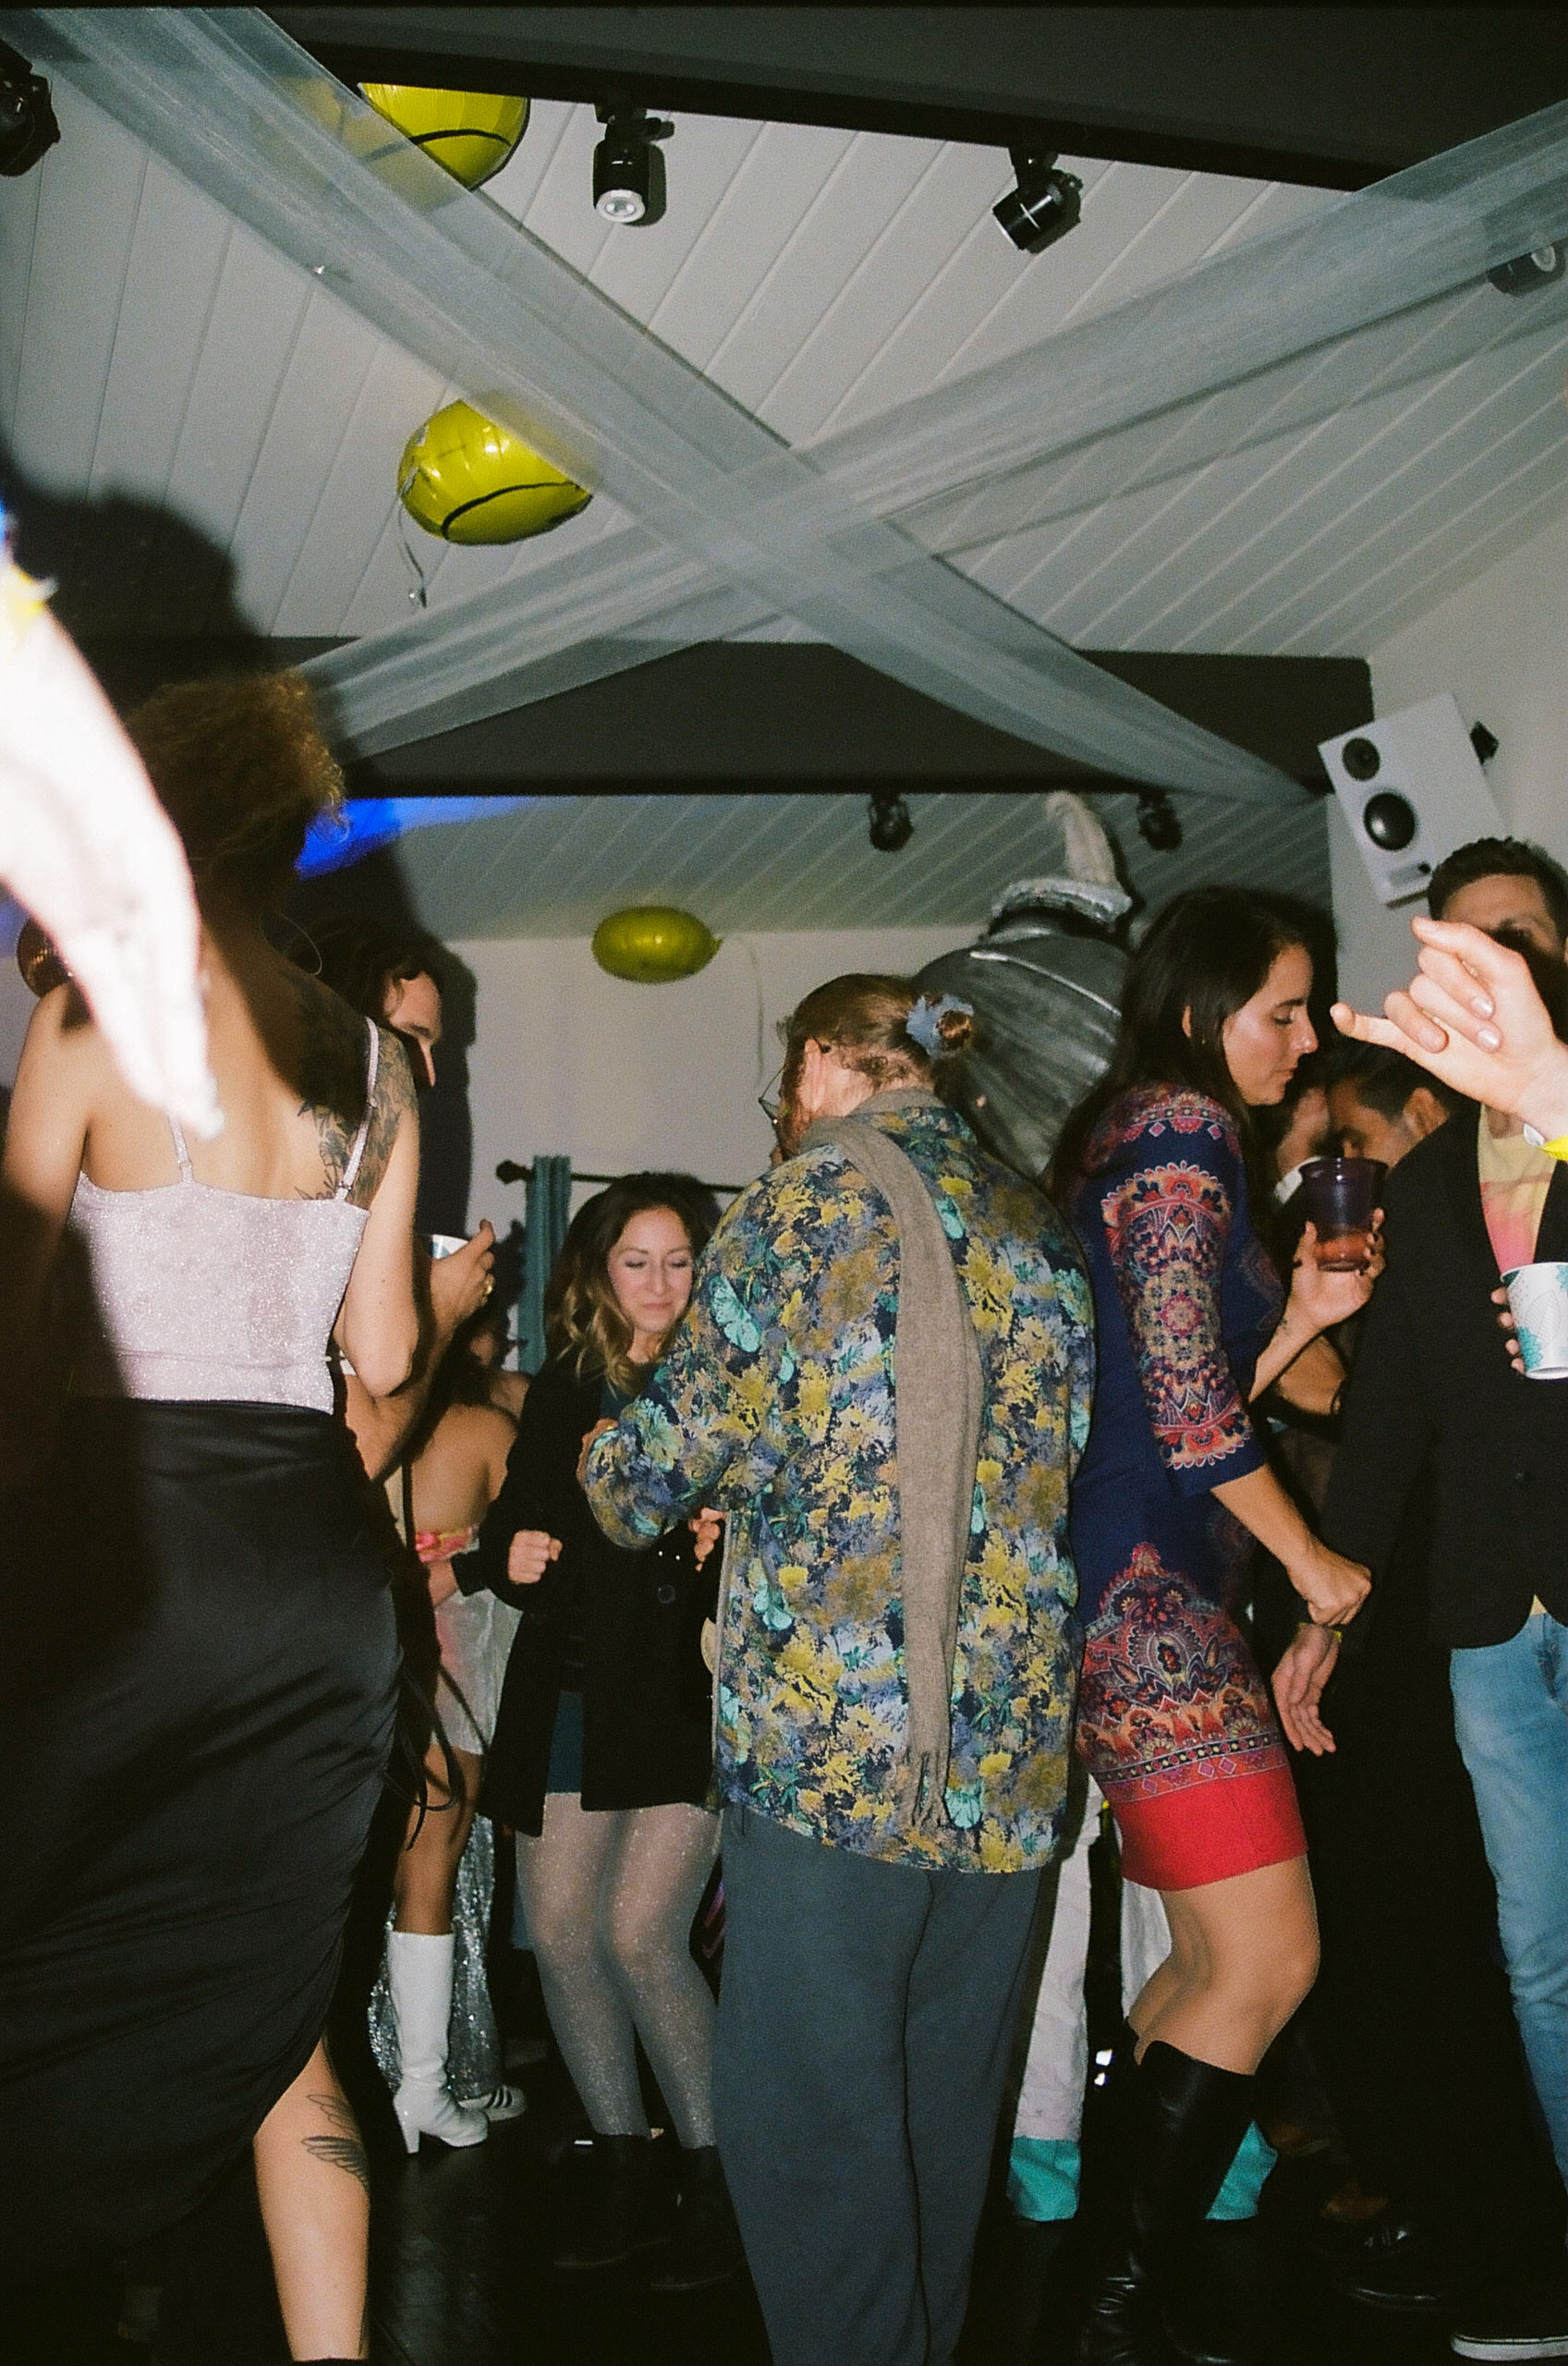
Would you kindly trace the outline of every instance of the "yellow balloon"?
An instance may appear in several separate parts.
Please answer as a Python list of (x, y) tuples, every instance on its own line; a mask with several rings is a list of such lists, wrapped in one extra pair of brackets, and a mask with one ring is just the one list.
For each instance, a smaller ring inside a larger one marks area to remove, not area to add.
[(491, 93), (444, 91), (388, 83), (366, 83), (359, 86), (369, 104), (468, 189), (476, 189), (504, 166), (520, 141), (529, 121), (529, 99)]
[(461, 400), (435, 413), (406, 445), (398, 469), (398, 493), (407, 511), (426, 531), (458, 544), (505, 544), (548, 530), (584, 507), (590, 493)]
[(668, 982), (696, 974), (713, 957), (722, 941), (714, 938), (702, 921), (678, 909), (654, 906), (628, 908), (608, 917), (597, 928), (590, 945), (595, 959), (608, 974), (636, 982)]

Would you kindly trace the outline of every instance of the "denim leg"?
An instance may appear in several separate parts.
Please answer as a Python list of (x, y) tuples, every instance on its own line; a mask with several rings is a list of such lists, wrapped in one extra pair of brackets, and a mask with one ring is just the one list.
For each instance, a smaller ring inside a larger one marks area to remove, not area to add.
[(1487, 1854), (1497, 1885), (1500, 1931), (1521, 2036), (1560, 2172), (1568, 2184), (1568, 1628), (1546, 1613), (1536, 1613), (1508, 1643), (1453, 1652), (1450, 1670), (1458, 1743), (1473, 1785)]

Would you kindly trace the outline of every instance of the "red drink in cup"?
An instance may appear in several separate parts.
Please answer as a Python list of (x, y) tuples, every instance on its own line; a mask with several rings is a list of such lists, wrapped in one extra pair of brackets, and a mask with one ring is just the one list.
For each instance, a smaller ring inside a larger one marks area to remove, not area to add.
[(1307, 1161), (1301, 1169), (1300, 1193), (1304, 1213), (1316, 1227), (1319, 1262), (1329, 1271), (1356, 1271), (1367, 1265), (1371, 1250), (1371, 1226), (1386, 1168), (1382, 1163), (1364, 1158), (1334, 1155)]

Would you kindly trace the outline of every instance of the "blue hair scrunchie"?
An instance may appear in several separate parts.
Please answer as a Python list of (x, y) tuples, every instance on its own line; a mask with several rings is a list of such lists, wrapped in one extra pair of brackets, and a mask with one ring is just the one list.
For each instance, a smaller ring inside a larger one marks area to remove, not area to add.
[(973, 1018), (973, 1007), (954, 994), (943, 994), (933, 1006), (922, 995), (914, 1005), (906, 1021), (906, 1032), (932, 1058), (940, 1056), (945, 1049), (940, 1031), (940, 1021), (947, 1014), (955, 1013)]

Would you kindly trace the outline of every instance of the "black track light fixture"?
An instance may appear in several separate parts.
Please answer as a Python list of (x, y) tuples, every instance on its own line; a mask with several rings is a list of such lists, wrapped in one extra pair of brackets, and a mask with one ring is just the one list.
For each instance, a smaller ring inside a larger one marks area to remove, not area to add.
[(1139, 791), (1137, 800), (1137, 825), (1140, 835), (1153, 851), (1172, 853), (1181, 846), (1183, 839), (1182, 824), (1166, 791), (1151, 787)]
[(46, 79), (33, 72), (28, 59), (0, 41), (0, 176), (18, 178), (30, 170), (60, 138)]
[(871, 791), (868, 811), (869, 842), (874, 849), (884, 852), (897, 852), (907, 845), (913, 834), (913, 823), (906, 799), (895, 789), (882, 788)]
[(596, 146), (593, 157), (592, 188), (595, 210), (608, 221), (621, 226), (650, 226), (662, 218), (665, 210), (666, 188), (663, 156), (656, 143), (673, 136), (674, 124), (650, 118), (642, 107), (614, 104), (596, 109), (599, 120), (606, 126), (605, 137)]
[(1080, 218), (1082, 184), (1076, 177), (1057, 169), (1057, 152), (1014, 144), (1009, 151), (1018, 186), (993, 207), (993, 214), (1013, 243), (1026, 253), (1039, 254), (1076, 226)]

